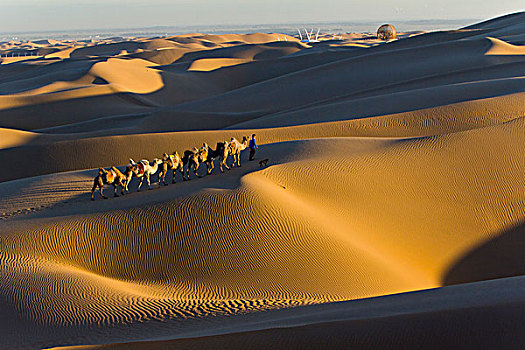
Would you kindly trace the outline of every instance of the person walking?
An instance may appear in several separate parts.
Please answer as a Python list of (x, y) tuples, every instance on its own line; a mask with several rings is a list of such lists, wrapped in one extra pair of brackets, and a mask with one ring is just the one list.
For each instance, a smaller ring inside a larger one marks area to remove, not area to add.
[(249, 160), (252, 161), (253, 161), (255, 156), (256, 150), (258, 147), (256, 141), (256, 135), (252, 133), (252, 137), (249, 142), (249, 147), (250, 151)]

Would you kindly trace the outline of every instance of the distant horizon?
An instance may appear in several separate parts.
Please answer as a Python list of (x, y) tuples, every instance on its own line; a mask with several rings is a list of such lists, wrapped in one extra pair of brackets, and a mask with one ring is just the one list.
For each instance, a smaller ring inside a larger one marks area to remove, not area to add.
[(217, 26), (274, 25), (286, 23), (292, 24), (357, 22), (361, 21), (374, 22), (401, 21), (453, 21), (467, 18), (480, 19), (488, 19), (525, 10), (522, 0), (500, 0), (496, 2), (479, 2), (479, 0), (435, 0), (431, 4), (414, 0), (399, 0), (394, 3), (383, 0), (371, 2), (363, 0), (325, 0), (321, 3), (313, 0), (247, 0), (243, 1), (235, 0), (154, 0), (150, 1), (128, 0), (2, 0), (0, 4), (1, 33), (19, 33), (61, 31), (118, 30), (124, 28), (142, 28), (183, 26), (202, 27)]
[(370, 20), (344, 21), (330, 22), (326, 21), (318, 22), (277, 23), (273, 24), (269, 23), (237, 25), (193, 25), (189, 26), (177, 25), (164, 25), (137, 27), (80, 29), (14, 32), (0, 32), (0, 41), (32, 41), (49, 39), (54, 40), (78, 40), (103, 39), (116, 36), (121, 37), (146, 37), (180, 35), (197, 32), (212, 34), (219, 34), (236, 33), (243, 34), (259, 32), (272, 32), (294, 35), (298, 28), (320, 28), (323, 33), (360, 33), (375, 32), (378, 26), (385, 23), (393, 23), (400, 31), (409, 32), (444, 30), (452, 30), (485, 20), (483, 19), (428, 19), (398, 21), (389, 20), (381, 21)]
[(204, 24), (182, 25), (170, 25), (166, 24), (160, 25), (154, 25), (119, 27), (105, 27), (58, 29), (53, 29), (47, 30), (43, 29), (37, 30), (13, 31), (0, 31), (0, 35), (9, 34), (45, 33), (85, 32), (96, 31), (122, 31), (132, 29), (157, 29), (180, 28), (221, 28), (225, 27), (232, 28), (245, 28), (249, 27), (258, 28), (256, 27), (289, 26), (296, 25), (300, 27), (306, 26), (328, 24), (332, 25), (337, 24), (345, 25), (354, 24), (369, 24), (375, 22), (384, 24), (389, 23), (395, 24), (395, 22), (409, 24), (425, 24), (462, 23), (472, 21), (472, 23), (488, 20), (481, 18), (460, 18), (454, 19), (432, 18), (426, 19), (401, 20), (389, 19), (378, 20), (374, 19), (366, 19), (347, 21), (325, 21), (295, 22), (255, 23), (235, 24)]

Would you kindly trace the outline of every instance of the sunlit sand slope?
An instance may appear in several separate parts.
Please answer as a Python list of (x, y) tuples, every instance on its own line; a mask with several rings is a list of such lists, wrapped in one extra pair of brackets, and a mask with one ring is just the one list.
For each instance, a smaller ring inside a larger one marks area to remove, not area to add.
[[(353, 139), (339, 140), (334, 148), (329, 141), (311, 143), (317, 150), (306, 157), (295, 155), (293, 160), (241, 176), (239, 185), (229, 189), (205, 188), (207, 179), (200, 180), (204, 188), (186, 196), (142, 207), (138, 194), (127, 201), (113, 201), (114, 209), (103, 213), (89, 213), (89, 207), (84, 205), (84, 212), (71, 215), (8, 221), (2, 225), (2, 294), (33, 322), (55, 325), (132, 322), (139, 319), (199, 317), (247, 312), (254, 309), (253, 303), (273, 308), (387, 294), (442, 285), (448, 272), (473, 250), (525, 221), (523, 173), (525, 169), (523, 136), (525, 121), (520, 119), (510, 123), (444, 136), (393, 142), (352, 153)], [(490, 278), (523, 274), (522, 258), (517, 255), (509, 257)], [(277, 149), (286, 155), (288, 142)], [(308, 142), (304, 143), (296, 151), (308, 149)], [(467, 275), (455, 283), (471, 280)], [(151, 196), (163, 196), (161, 189)]]

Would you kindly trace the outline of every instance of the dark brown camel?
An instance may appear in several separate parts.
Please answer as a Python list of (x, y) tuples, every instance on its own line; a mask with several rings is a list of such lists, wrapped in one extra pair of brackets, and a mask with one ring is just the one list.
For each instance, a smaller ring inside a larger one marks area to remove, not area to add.
[(133, 175), (137, 170), (135, 166), (129, 165), (126, 169), (125, 173), (120, 172), (117, 168), (113, 166), (108, 171), (103, 168), (99, 168), (99, 174), (95, 177), (93, 186), (91, 192), (91, 199), (94, 200), (94, 193), (97, 187), (101, 196), (105, 199), (108, 199), (103, 193), (103, 187), (105, 184), (109, 184), (113, 185), (114, 189), (114, 196), (117, 197), (117, 186), (121, 185), (122, 189), (121, 194), (124, 195), (126, 190), (128, 193), (128, 185)]
[(203, 147), (200, 149), (195, 148), (194, 146), (193, 150), (188, 150), (184, 151), (182, 159), (183, 167), (186, 166), (185, 177), (183, 174), (183, 181), (190, 180), (189, 173), (190, 168), (193, 168), (193, 173), (198, 177), (202, 177), (197, 172), (201, 162), (206, 162), (208, 157), (208, 152), (207, 148)]

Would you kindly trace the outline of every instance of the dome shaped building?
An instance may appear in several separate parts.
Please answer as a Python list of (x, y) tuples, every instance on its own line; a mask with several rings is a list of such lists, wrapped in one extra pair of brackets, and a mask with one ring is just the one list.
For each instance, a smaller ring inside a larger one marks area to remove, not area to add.
[(379, 27), (377, 31), (377, 35), (378, 39), (383, 40), (389, 40), (396, 39), (397, 37), (397, 32), (394, 26), (390, 24), (384, 24)]

